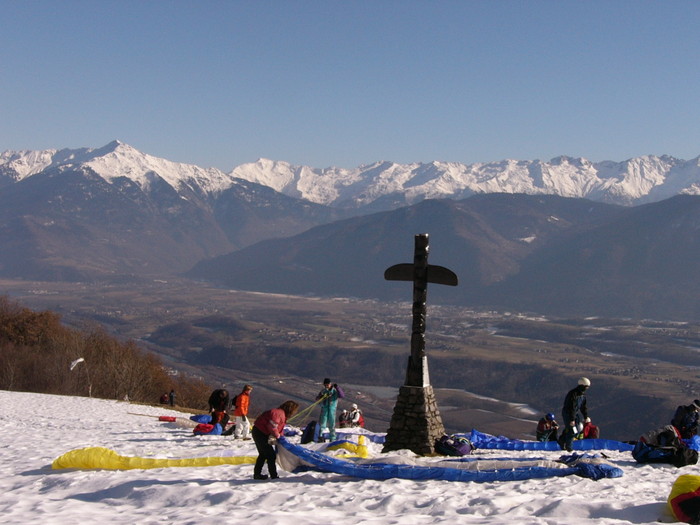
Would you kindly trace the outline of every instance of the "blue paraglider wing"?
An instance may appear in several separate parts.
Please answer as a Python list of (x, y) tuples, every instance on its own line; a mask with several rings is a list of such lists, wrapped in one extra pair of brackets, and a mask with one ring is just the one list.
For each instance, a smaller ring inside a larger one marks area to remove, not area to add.
[[(359, 478), (380, 480), (394, 478), (417, 480), (471, 481), (478, 482), (511, 481), (565, 476), (574, 474), (593, 479), (619, 477), (623, 474), (620, 469), (608, 465), (581, 463), (574, 466), (563, 465), (554, 467), (524, 466), (517, 464), (524, 462), (510, 459), (497, 460), (489, 459), (489, 465), (496, 461), (502, 461), (504, 467), (479, 470), (472, 470), (454, 467), (406, 465), (380, 462), (372, 463), (358, 463), (331, 457), (290, 442), (283, 437), (278, 440), (279, 445), (308, 464), (324, 471)], [(468, 462), (478, 461), (469, 457)]]

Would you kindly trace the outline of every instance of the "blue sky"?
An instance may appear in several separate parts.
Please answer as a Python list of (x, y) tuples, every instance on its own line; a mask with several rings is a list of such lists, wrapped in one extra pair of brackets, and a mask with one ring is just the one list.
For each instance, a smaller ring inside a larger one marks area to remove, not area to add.
[(380, 160), (406, 163), (438, 160), (471, 163), (509, 159), (548, 159), (560, 155), (619, 161), (649, 153), (691, 159), (700, 156), (700, 1), (533, 0), (433, 1), (224, 1), (0, 0), (0, 150), (100, 147), (117, 138), (152, 156), (226, 170), (261, 157), (321, 168), (332, 166), (350, 168)]

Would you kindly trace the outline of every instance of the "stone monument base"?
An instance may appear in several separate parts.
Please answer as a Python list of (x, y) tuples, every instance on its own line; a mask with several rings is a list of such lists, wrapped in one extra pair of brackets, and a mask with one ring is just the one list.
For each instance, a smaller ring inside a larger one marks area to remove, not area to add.
[(428, 385), (420, 387), (401, 386), (383, 449), (384, 452), (404, 449), (408, 449), (419, 455), (427, 455), (435, 452), (434, 446), (435, 440), (441, 437), (445, 432), (432, 386)]

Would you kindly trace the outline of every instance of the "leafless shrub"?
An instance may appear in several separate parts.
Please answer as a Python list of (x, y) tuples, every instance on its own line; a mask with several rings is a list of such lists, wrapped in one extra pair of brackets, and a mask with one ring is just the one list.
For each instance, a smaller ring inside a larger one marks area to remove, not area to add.
[(0, 389), (72, 395), (87, 395), (111, 399), (128, 399), (133, 401), (155, 403), (164, 392), (177, 391), (177, 405), (199, 407), (212, 389), (202, 379), (170, 376), (159, 358), (142, 350), (132, 341), (124, 343), (107, 334), (102, 328), (96, 327), (81, 331), (62, 326), (59, 315), (51, 312), (36, 312), (22, 307), (0, 295)]

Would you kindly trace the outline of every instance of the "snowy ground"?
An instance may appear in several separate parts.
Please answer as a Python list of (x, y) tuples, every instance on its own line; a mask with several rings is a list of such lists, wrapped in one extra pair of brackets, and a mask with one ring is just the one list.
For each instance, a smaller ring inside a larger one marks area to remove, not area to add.
[[(282, 471), (277, 481), (253, 481), (251, 465), (125, 470), (51, 470), (52, 461), (70, 450), (94, 446), (107, 447), (124, 456), (185, 458), (222, 455), (256, 455), (254, 444), (220, 436), (194, 436), (187, 426), (157, 421), (160, 415), (183, 416), (168, 409), (95, 399), (0, 391), (0, 514), (2, 523), (82, 524), (89, 523), (121, 524), (148, 523), (202, 524), (211, 522), (282, 524), (320, 523), (425, 525), (438, 523), (617, 524), (642, 524), (674, 521), (665, 504), (672, 484), (680, 474), (700, 474), (700, 465), (678, 469), (669, 465), (638, 465), (628, 452), (606, 452), (612, 464), (625, 470), (622, 478), (594, 481), (576, 476), (513, 482), (476, 483), (402, 480), (371, 481), (318, 472), (293, 473)], [(479, 452), (484, 457), (522, 456), (559, 458), (558, 452), (508, 452), (495, 450)]]

